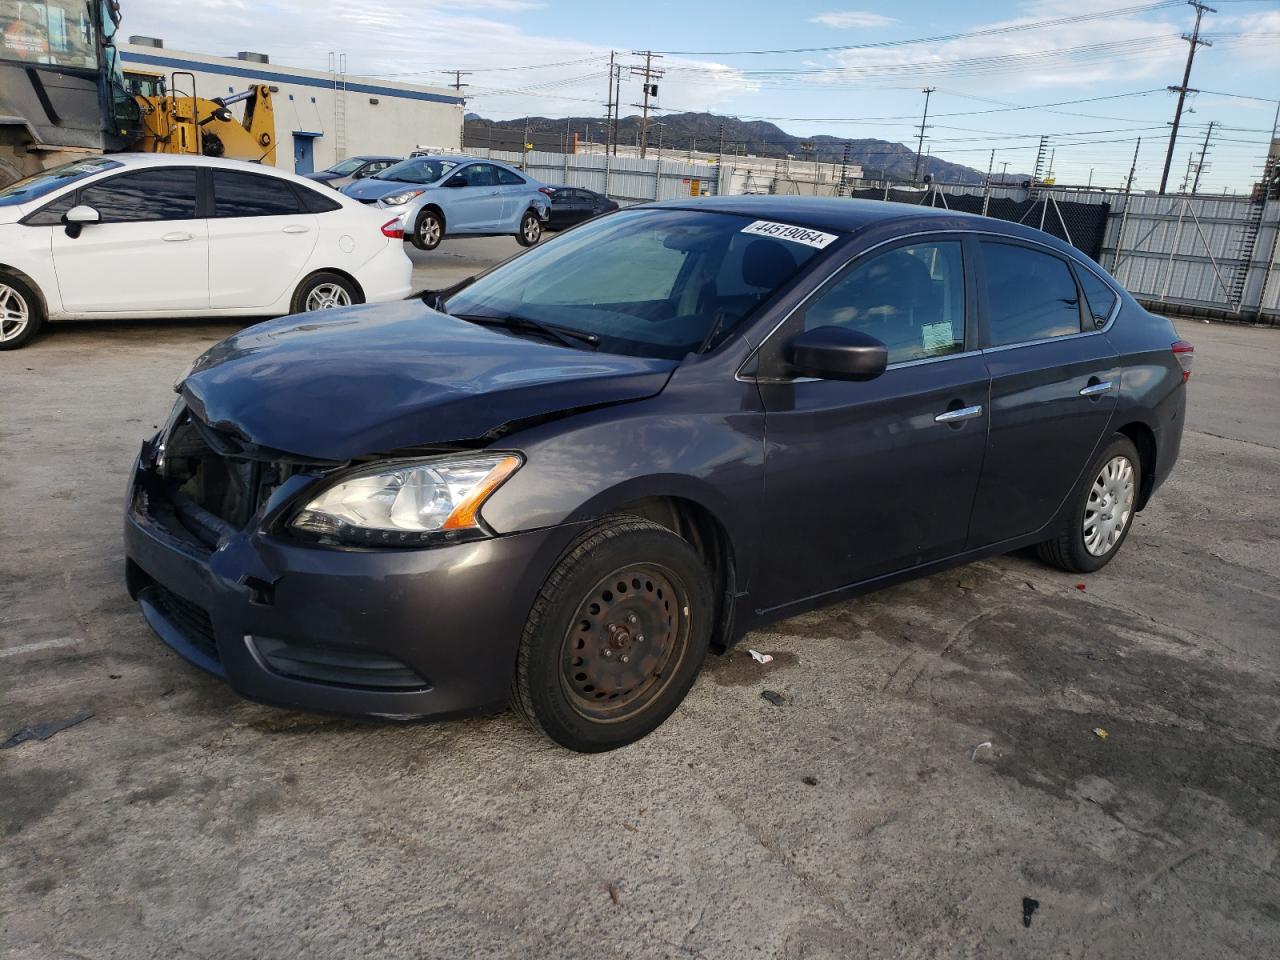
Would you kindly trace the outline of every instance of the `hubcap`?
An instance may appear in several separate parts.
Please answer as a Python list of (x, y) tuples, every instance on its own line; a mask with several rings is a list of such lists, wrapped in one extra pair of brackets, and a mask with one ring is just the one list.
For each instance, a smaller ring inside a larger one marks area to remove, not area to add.
[(341, 286), (335, 283), (323, 283), (318, 285), (308, 294), (305, 304), (305, 311), (308, 312), (352, 305), (349, 293)]
[(15, 289), (0, 282), (0, 341), (15, 339), (26, 329), (30, 319), (29, 305), (24, 297)]
[(1114, 548), (1123, 534), (1131, 517), (1135, 495), (1135, 472), (1133, 464), (1126, 456), (1116, 456), (1106, 463), (1092, 485), (1083, 520), (1083, 535), (1086, 548), (1093, 556), (1104, 556)]
[(582, 601), (564, 639), (561, 652), (561, 685), (575, 711), (590, 720), (615, 723), (635, 716), (660, 696), (676, 673), (688, 645), (689, 622), (687, 595), (672, 572), (656, 564), (631, 564), (601, 579)]
[(420, 224), (419, 233), (421, 238), (424, 243), (430, 245), (436, 243), (440, 237), (440, 222), (433, 217), (425, 217)]

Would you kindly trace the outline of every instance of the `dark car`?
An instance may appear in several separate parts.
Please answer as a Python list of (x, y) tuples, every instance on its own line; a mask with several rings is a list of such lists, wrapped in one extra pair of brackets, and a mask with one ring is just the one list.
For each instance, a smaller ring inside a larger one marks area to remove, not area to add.
[(626, 208), (454, 287), (413, 300), (270, 321), (235, 334), (196, 360), (165, 428), (144, 444), (131, 481), (126, 523), (128, 586), (154, 630), (180, 654), (255, 700), (292, 707), (405, 718), (450, 716), (514, 706), (556, 742), (583, 751), (609, 750), (645, 735), (671, 714), (691, 687), (708, 650), (723, 651), (750, 630), (829, 601), (1028, 545), (1066, 571), (1097, 571), (1113, 557), (1178, 456), (1192, 348), (1080, 252), (1036, 230), (1007, 222), (890, 203), (817, 198), (725, 197)]
[(387, 156), (358, 156), (344, 159), (326, 170), (305, 174), (308, 178), (338, 189), (357, 180), (368, 178), (400, 162), (400, 158)]
[(546, 228), (551, 231), (562, 230), (602, 214), (620, 209), (618, 203), (601, 194), (583, 188), (556, 186), (552, 195), (550, 213)]

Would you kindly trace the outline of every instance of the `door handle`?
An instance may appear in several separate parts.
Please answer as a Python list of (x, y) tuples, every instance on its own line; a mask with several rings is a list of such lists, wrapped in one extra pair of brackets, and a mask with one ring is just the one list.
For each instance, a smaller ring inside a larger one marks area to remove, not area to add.
[(943, 412), (934, 417), (935, 423), (951, 424), (981, 417), (984, 409), (981, 405), (973, 405)]
[(163, 235), (161, 239), (165, 242), (184, 242), (194, 239), (194, 235), (187, 232), (172, 232)]
[(1094, 398), (1107, 394), (1113, 388), (1113, 381), (1104, 381), (1091, 384), (1083, 388), (1079, 391), (1079, 395), (1083, 397)]
[(493, 190), (489, 195), (490, 196), (498, 196), (501, 192), (497, 190)]
[(299, 225), (298, 224), (285, 226), (282, 230), (283, 233), (290, 234), (302, 234), (310, 231), (310, 227), (305, 225)]

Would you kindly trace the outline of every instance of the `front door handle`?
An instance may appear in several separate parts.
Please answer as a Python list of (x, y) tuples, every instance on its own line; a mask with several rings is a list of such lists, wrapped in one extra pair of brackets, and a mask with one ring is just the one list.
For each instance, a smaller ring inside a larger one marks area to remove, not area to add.
[(934, 417), (935, 423), (951, 424), (977, 418), (982, 415), (984, 408), (980, 405), (973, 405), (943, 412)]
[(184, 242), (194, 239), (194, 235), (188, 232), (172, 232), (163, 235), (161, 239), (165, 242)]
[(1091, 398), (1102, 396), (1110, 392), (1113, 386), (1113, 381), (1105, 381), (1090, 384), (1079, 391), (1079, 396)]
[(310, 226), (296, 224), (285, 226), (282, 230), (283, 233), (290, 234), (302, 234), (310, 231)]

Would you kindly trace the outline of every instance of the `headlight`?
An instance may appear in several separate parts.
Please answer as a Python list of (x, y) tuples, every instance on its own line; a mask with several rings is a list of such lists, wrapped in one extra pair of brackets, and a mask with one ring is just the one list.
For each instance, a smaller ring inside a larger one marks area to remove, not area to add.
[(348, 474), (316, 496), (289, 522), (292, 529), (314, 536), (335, 539), (345, 543), (375, 545), (416, 545), (438, 539), (483, 532), (478, 512), (490, 495), (522, 464), (515, 454), (492, 454), (382, 464), (354, 474)]
[(422, 194), (425, 190), (410, 190), (380, 198), (385, 205), (401, 205)]

